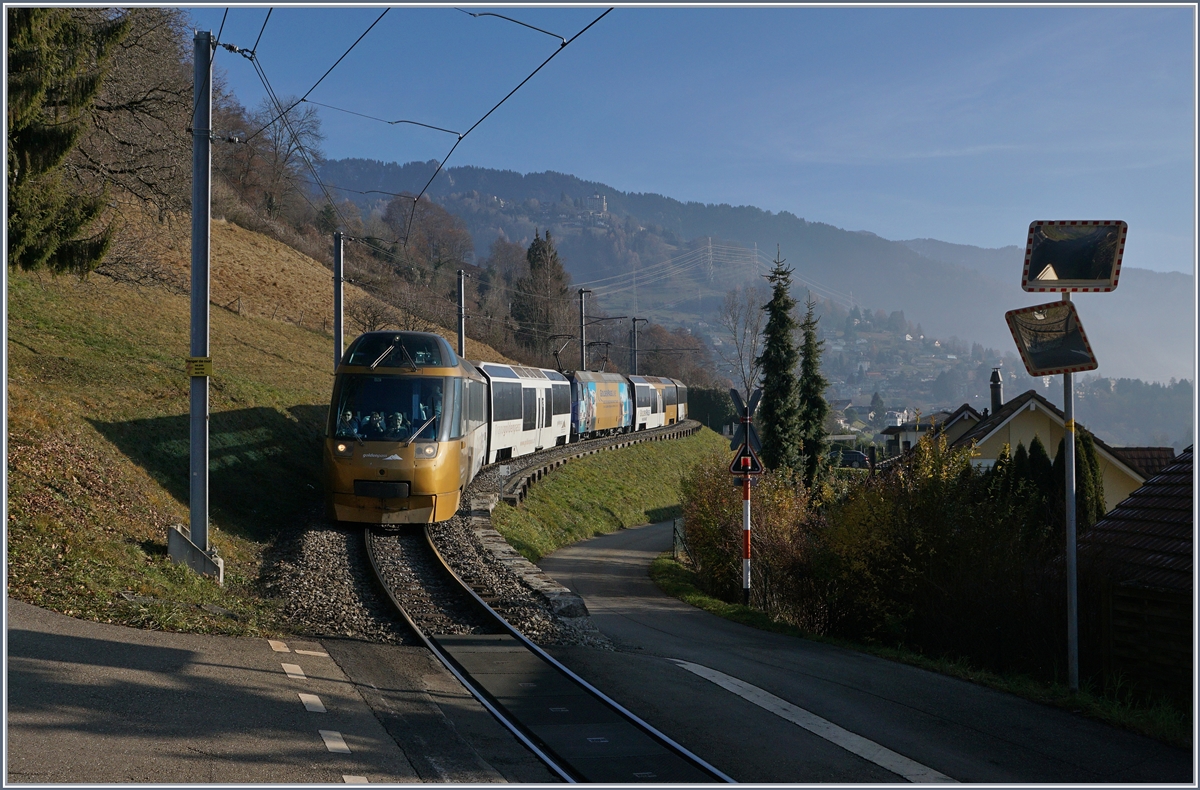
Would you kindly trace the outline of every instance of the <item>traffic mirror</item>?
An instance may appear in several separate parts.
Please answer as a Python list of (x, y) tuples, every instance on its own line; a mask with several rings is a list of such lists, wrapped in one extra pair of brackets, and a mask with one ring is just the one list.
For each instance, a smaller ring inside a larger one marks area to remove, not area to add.
[(1116, 288), (1125, 245), (1128, 225), (1123, 221), (1035, 221), (1030, 224), (1021, 287), (1028, 292), (1109, 292)]
[(1009, 311), (1004, 315), (1026, 368), (1031, 377), (1094, 370), (1099, 365), (1092, 351), (1073, 303), (1060, 301)]

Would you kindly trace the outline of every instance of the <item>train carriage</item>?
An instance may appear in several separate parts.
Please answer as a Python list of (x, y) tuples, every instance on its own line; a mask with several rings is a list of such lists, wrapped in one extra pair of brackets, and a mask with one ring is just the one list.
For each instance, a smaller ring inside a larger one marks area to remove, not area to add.
[(599, 372), (576, 371), (571, 378), (572, 441), (630, 431), (633, 423), (632, 391), (628, 380), (620, 374)]
[(462, 489), (485, 463), (488, 428), (485, 411), (486, 383), (473, 365), (459, 358), (443, 337), (429, 333), (405, 332), (370, 332), (358, 337), (347, 349), (337, 370), (324, 447), (323, 460), (328, 516), (339, 520), (391, 524), (433, 522), (447, 519), (457, 511)]
[(487, 463), (505, 460), (538, 451), (547, 447), (566, 444), (570, 430), (570, 386), (566, 377), (556, 371), (495, 363), (478, 362), (474, 365), (488, 381), (491, 426), (486, 454)]
[(662, 391), (662, 386), (657, 383), (657, 377), (629, 376), (628, 379), (633, 386), (634, 394), (634, 430), (644, 430), (661, 427), (665, 424)]
[(681, 422), (688, 419), (687, 396), (687, 388), (680, 380), (671, 379), (676, 386), (676, 402), (677, 412), (676, 417), (677, 421)]

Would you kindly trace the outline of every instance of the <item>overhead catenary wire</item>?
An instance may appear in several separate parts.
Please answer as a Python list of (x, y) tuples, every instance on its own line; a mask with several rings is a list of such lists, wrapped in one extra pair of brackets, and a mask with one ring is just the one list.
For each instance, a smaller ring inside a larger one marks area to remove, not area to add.
[[(248, 137), (245, 142), (252, 140), (298, 104), (306, 99), (324, 80), (349, 54), (378, 23), (388, 12), (391, 8), (385, 8), (378, 18), (373, 22), (320, 78), (299, 99), (286, 109), (281, 111), (280, 115), (270, 121), (256, 132)], [(259, 58), (252, 52), (251, 61), (257, 63)]]
[(570, 44), (611, 12), (611, 6), (585, 27), (569, 39), (563, 42), (560, 47), (548, 57), (523, 80), (458, 138), (446, 156), (439, 164), (436, 170), (414, 200), (414, 204), (406, 230), (406, 235), (411, 229), (411, 225), (415, 212), (417, 203), (433, 181), (441, 171), (460, 143), (534, 76)]

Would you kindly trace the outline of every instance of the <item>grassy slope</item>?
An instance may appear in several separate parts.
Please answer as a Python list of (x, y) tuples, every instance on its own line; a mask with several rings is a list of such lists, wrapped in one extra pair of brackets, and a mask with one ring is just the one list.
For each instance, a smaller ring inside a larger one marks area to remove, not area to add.
[(700, 433), (688, 438), (666, 442), (650, 442), (613, 452), (597, 454), (573, 461), (545, 477), (532, 489), (519, 509), (501, 502), (492, 513), (492, 525), (524, 556), (534, 562), (559, 547), (622, 528), (669, 518), (678, 512), (680, 478), (691, 465), (715, 449), (728, 448), (727, 440), (705, 427)]
[[(263, 551), (279, 530), (293, 525), (319, 501), (320, 440), (332, 381), (331, 336), (259, 314), (241, 316), (215, 307), (210, 310), (214, 372), (210, 389), (210, 513), (212, 541), (227, 563), (224, 589), (173, 565), (166, 556), (166, 526), (188, 522), (188, 381), (183, 368), (188, 351), (189, 297), (115, 284), (96, 275), (83, 282), (70, 278), (38, 277), (10, 270), (8, 282), (8, 595), (54, 610), (89, 619), (172, 629), (234, 633), (273, 633), (285, 628), (256, 587)], [(318, 264), (273, 241), (260, 242), (257, 255), (232, 266), (228, 249), (246, 249), (247, 230), (214, 224), (214, 293), (252, 288), (242, 280), (255, 270), (288, 265), (272, 282), (291, 283), (287, 315), (298, 315), (307, 299), (325, 298), (329, 273)], [(130, 603), (117, 595), (122, 590), (178, 604)], [(205, 613), (190, 604), (211, 603), (236, 613), (238, 619)], [(496, 355), (480, 345), (479, 354)]]

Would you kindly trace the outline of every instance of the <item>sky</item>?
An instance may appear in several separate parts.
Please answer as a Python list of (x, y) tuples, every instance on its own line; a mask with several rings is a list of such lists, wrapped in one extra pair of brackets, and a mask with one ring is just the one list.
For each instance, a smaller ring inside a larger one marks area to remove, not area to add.
[[(1196, 6), (1122, 7), (618, 7), (564, 48), (560, 45), (593, 22), (605, 7), (393, 7), (322, 81), (322, 76), (381, 15), (385, 7), (274, 8), (250, 6), (188, 8), (196, 26), (235, 46), (254, 50), (273, 92), (315, 102), (387, 120), (409, 120), (464, 133), (556, 50), (557, 56), (461, 141), (448, 163), (528, 172), (559, 171), (629, 192), (651, 192), (686, 201), (748, 205), (893, 239), (929, 238), (984, 247), (1023, 246), (1032, 220), (1121, 219), (1130, 223), (1124, 266), (1194, 273), (1196, 256)], [(319, 107), (326, 158), (358, 157), (398, 163), (445, 158), (457, 136)], [(215, 63), (243, 105), (257, 106), (266, 92), (249, 59), (220, 49)], [(464, 12), (503, 14), (544, 32), (493, 16), (471, 16)]]

